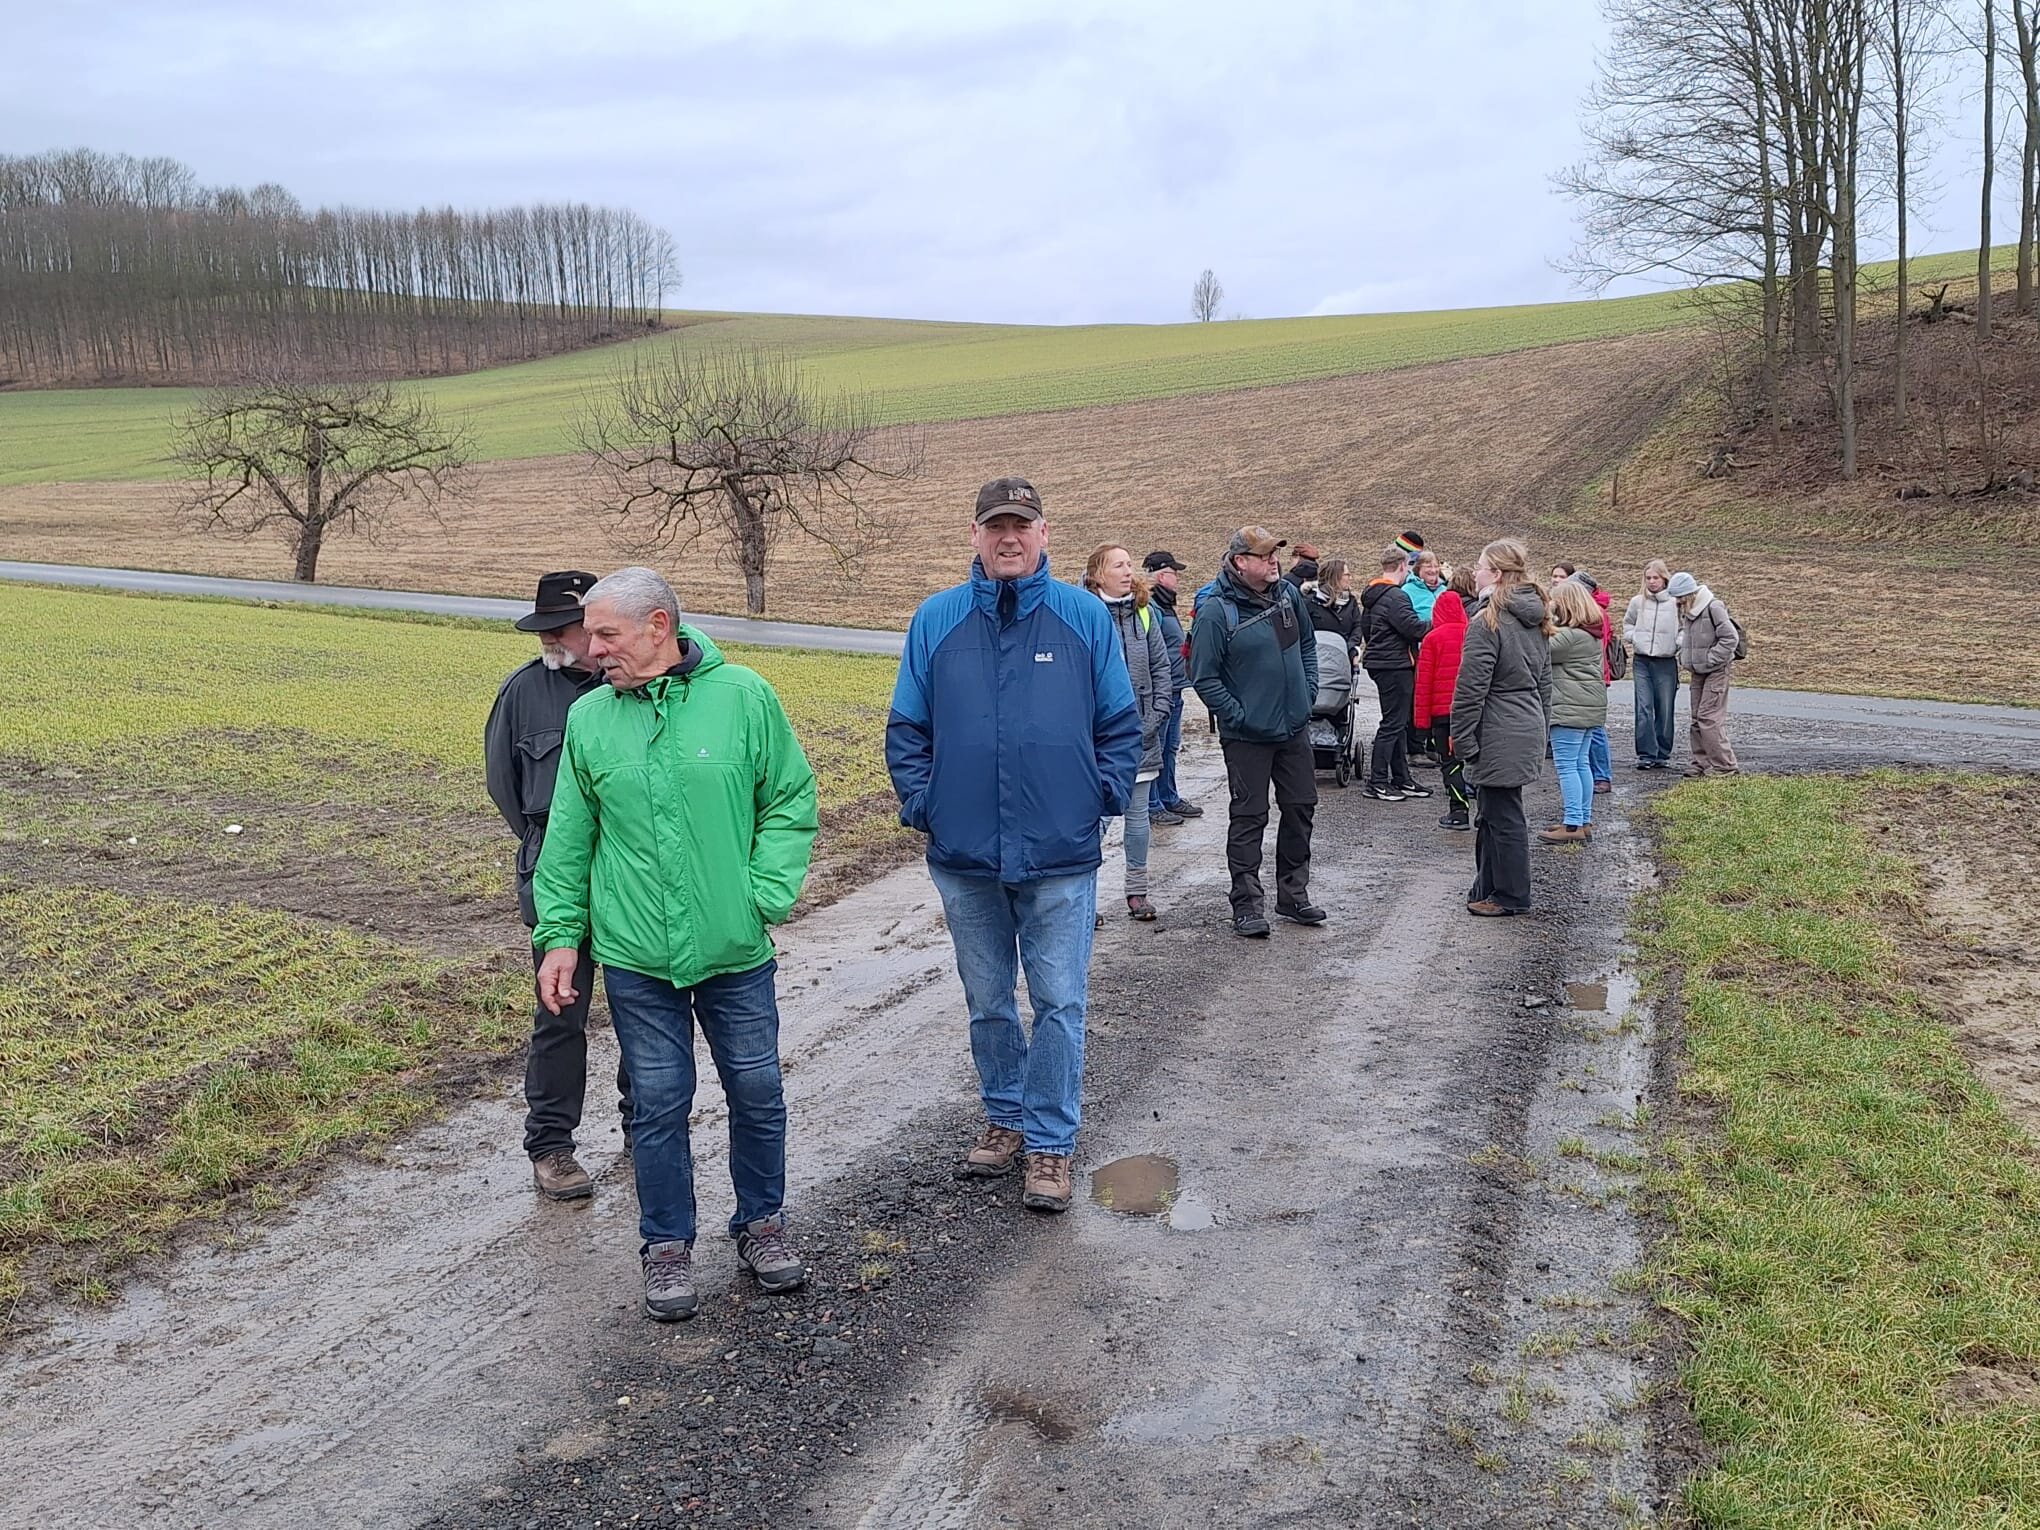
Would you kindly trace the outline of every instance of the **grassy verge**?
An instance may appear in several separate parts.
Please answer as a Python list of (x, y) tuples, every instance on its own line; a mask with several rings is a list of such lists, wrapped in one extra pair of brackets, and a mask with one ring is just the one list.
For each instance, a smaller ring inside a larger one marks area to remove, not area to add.
[(244, 906), (197, 906), (77, 888), (0, 886), (0, 966), (15, 977), (0, 990), (0, 1304), (43, 1289), (102, 1297), (109, 1272), (190, 1220), (216, 1215), (260, 1176), (301, 1164), (335, 1145), (385, 1137), (429, 1110), (461, 1058), (503, 1052), (524, 1034), (526, 977), (520, 962), (450, 965), (375, 940)]
[(1658, 976), (1682, 985), (1688, 1058), (1680, 1087), (1691, 1132), (1676, 1138), (1656, 1182), (1673, 1224), (1663, 1252), (1666, 1306), (1686, 1319), (1692, 1349), (1683, 1377), (1716, 1464), (1689, 1485), (1688, 1506), (1700, 1524), (1719, 1527), (2006, 1526), (2040, 1524), (2040, 1387), (2009, 1385), (1991, 1406), (1963, 1405), (1954, 1383), (1972, 1371), (2018, 1379), (2040, 1354), (2040, 1187), (2031, 1144), (2009, 1121), (1899, 971), (1893, 930), (1907, 915), (1917, 872), (1870, 842), (1862, 826), (1878, 780), (1743, 779), (1685, 788), (1662, 799), (1656, 815), (1673, 876), (1656, 900), (1643, 947)]

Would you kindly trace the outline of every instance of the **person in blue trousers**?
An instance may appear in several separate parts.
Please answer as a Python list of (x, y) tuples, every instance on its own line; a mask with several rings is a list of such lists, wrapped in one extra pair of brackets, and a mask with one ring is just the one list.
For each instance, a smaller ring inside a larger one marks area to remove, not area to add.
[(1161, 773), (1153, 787), (1151, 822), (1164, 826), (1204, 816), (1202, 807), (1182, 796), (1177, 780), (1177, 762), (1181, 744), (1185, 695), (1188, 685), (1185, 631), (1177, 609), (1180, 573), (1187, 569), (1169, 550), (1158, 550), (1148, 553), (1143, 564), (1151, 583), (1151, 604), (1160, 622), (1171, 656), (1175, 706), (1164, 737)]
[[(929, 873), (942, 901), (969, 1012), (971, 1045), (987, 1122), (962, 1165), (968, 1175), (1002, 1176), (1025, 1155), (1022, 1204), (1039, 1211), (1064, 1212), (1072, 1200), (1072, 1161), (1079, 1124), (1101, 820), (1126, 812), (1143, 752), (1142, 725), (1118, 635), (1102, 601), (1050, 575), (1047, 526), (1038, 492), (1025, 478), (1002, 477), (983, 485), (975, 504), (970, 577), (922, 603), (910, 623), (887, 726), (886, 753), (903, 825), (927, 835)], [(1031, 1032), (1019, 1019), (1015, 981), (1024, 970), (1033, 1017)]]

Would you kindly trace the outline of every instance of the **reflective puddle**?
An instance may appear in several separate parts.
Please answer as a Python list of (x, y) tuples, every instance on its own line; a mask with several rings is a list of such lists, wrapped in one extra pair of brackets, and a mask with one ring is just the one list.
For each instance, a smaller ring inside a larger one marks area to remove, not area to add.
[(1120, 1215), (1159, 1217), (1175, 1230), (1196, 1231), (1212, 1228), (1216, 1219), (1211, 1207), (1198, 1199), (1179, 1195), (1179, 1167), (1177, 1161), (1164, 1155), (1135, 1155), (1100, 1166), (1091, 1174), (1091, 1198), (1095, 1204)]
[(1588, 1012), (1607, 1012), (1608, 986), (1604, 983), (1568, 983), (1566, 987), (1570, 1005), (1575, 1011)]

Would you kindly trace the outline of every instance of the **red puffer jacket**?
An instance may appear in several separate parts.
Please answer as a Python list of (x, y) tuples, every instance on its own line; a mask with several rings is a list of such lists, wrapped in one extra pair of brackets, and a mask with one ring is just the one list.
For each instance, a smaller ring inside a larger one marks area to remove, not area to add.
[(1460, 595), (1449, 590), (1439, 593), (1433, 608), (1430, 627), (1419, 650), (1413, 718), (1417, 727), (1429, 727), (1433, 721), (1449, 716), (1467, 629), (1467, 617)]
[(1615, 636), (1615, 626), (1609, 615), (1611, 608), (1611, 598), (1606, 591), (1597, 588), (1591, 593), (1602, 614), (1601, 629), (1599, 635), (1602, 648), (1604, 684), (1613, 684), (1612, 666), (1609, 659), (1610, 642)]

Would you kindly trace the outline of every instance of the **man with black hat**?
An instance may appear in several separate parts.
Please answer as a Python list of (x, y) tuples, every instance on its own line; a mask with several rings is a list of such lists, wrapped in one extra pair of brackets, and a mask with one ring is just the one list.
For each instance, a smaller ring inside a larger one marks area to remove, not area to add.
[[(487, 791), (513, 833), (520, 837), (516, 875), (521, 916), (529, 929), (538, 924), (532, 885), (552, 801), (568, 709), (576, 699), (606, 682), (589, 661), (580, 597), (598, 582), (595, 574), (562, 570), (541, 576), (533, 611), (515, 621), (517, 629), (537, 635), (541, 654), (508, 676), (484, 728)], [(527, 1110), (524, 1140), (538, 1194), (550, 1200), (573, 1200), (593, 1195), (593, 1180), (574, 1156), (574, 1134), (583, 1110), (586, 1076), (586, 1023), (595, 967), (590, 950), (583, 948), (575, 975), (576, 1001), (555, 1014), (536, 1002), (525, 1079)], [(617, 1082), (626, 1146), (630, 1140), (631, 1108), (628, 1074), (619, 1064)]]
[(1161, 772), (1155, 783), (1151, 821), (1166, 826), (1203, 815), (1203, 809), (1181, 797), (1176, 778), (1176, 765), (1181, 742), (1187, 671), (1187, 658), (1182, 621), (1177, 611), (1178, 575), (1187, 568), (1167, 550), (1158, 550), (1148, 553), (1143, 563), (1151, 584), (1150, 606), (1157, 612), (1171, 659), (1174, 709), (1164, 736)]
[(1327, 912), (1309, 899), (1309, 861), (1317, 791), (1308, 725), (1318, 685), (1316, 637), (1300, 590), (1278, 575), (1281, 541), (1257, 525), (1233, 533), (1212, 596), (1202, 602), (1191, 634), (1190, 681), (1216, 719), (1228, 772), (1230, 794), (1227, 851), (1234, 933), (1253, 939), (1270, 935), (1260, 874), (1271, 787), (1281, 815), (1276, 840), (1276, 914), (1302, 926), (1324, 924)]

